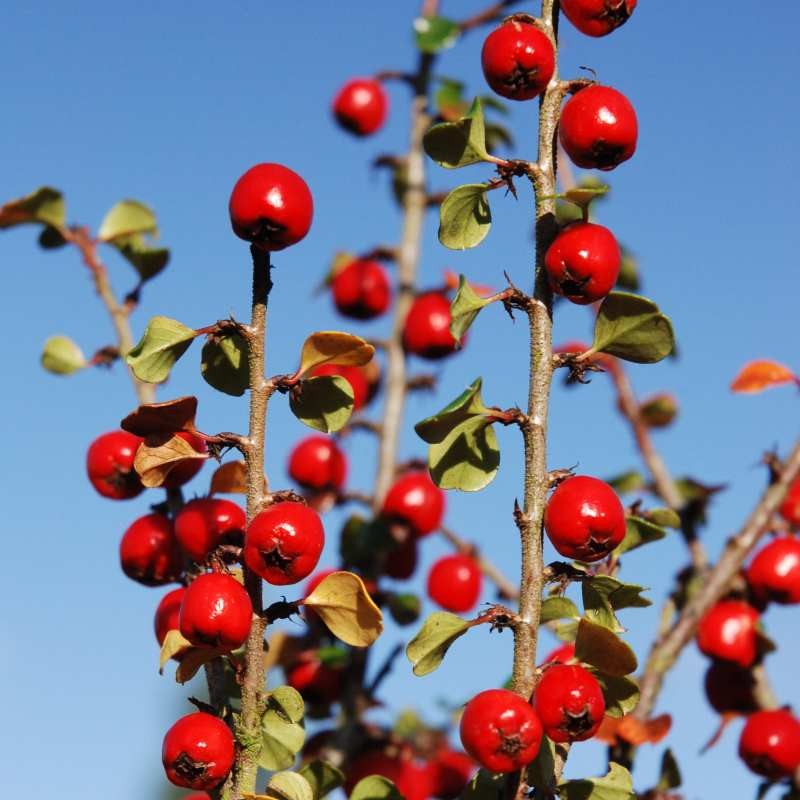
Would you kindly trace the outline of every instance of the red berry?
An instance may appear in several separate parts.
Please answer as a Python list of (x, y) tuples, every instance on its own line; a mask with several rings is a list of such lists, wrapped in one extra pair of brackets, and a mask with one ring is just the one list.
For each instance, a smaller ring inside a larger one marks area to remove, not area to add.
[(316, 512), (302, 503), (289, 501), (274, 504), (258, 514), (249, 525), (245, 539), (244, 558), (247, 567), (272, 585), (286, 585), (296, 583), (309, 575), (317, 565), (324, 545), (324, 531), (320, 518)]
[(212, 572), (200, 575), (187, 588), (180, 610), (180, 632), (192, 644), (199, 647), (211, 647), (232, 651), (243, 645), (250, 631), (253, 610), (249, 595), (242, 585), (230, 575)]
[(755, 595), (760, 599), (782, 604), (800, 604), (800, 539), (790, 536), (785, 536), (774, 539), (759, 551), (754, 558), (747, 572), (747, 580)]
[(544, 663), (549, 664), (566, 664), (575, 659), (575, 645), (572, 643), (565, 643), (550, 652), (545, 659)]
[(578, 222), (570, 225), (560, 232), (548, 249), (545, 258), (545, 265), (551, 286), (554, 291), (576, 304), (585, 305), (603, 299), (613, 288), (617, 279), (621, 262), (621, 252), (615, 237), (607, 228), (593, 223)]
[[(450, 302), (446, 296), (440, 292), (432, 291), (417, 296), (413, 302), (405, 319), (402, 336), (404, 349), (408, 352), (430, 360), (437, 360), (452, 354), (456, 349), (456, 342), (450, 331), (451, 317)], [(465, 340), (462, 336), (462, 346)]]
[(181, 717), (165, 734), (162, 749), (162, 759), (168, 780), (179, 787), (205, 790), (215, 788), (226, 778), (233, 764), (235, 751), (233, 735), (227, 725), (217, 717), (201, 711)]
[(146, 586), (158, 586), (173, 582), (181, 575), (183, 566), (181, 553), (170, 520), (162, 514), (154, 513), (136, 519), (125, 532), (120, 543), (120, 558), (122, 570), (126, 576)]
[(365, 136), (375, 133), (383, 124), (386, 118), (388, 109), (388, 97), (381, 83), (374, 79), (354, 79), (346, 83), (338, 92), (333, 103), (333, 112), (339, 124), (346, 130), (358, 136)]
[(596, 478), (587, 476), (573, 476), (560, 484), (553, 493), (545, 509), (544, 520), (545, 531), (556, 550), (563, 556), (586, 562), (593, 562), (605, 558), (624, 538), (626, 531), (625, 513), (622, 504), (613, 489), (606, 483)]
[(502, 24), (488, 35), (484, 43), (481, 56), (481, 64), (486, 81), (493, 91), (506, 98), (519, 101), (529, 100), (543, 93), (551, 79), (555, 68), (554, 48), (549, 38), (535, 25), (512, 18)]
[(637, 5), (637, 0), (561, 0), (561, 10), (574, 27), (585, 34), (594, 37), (601, 37), (610, 33), (625, 23), (630, 17)]
[(705, 674), (704, 685), (706, 696), (712, 708), (720, 714), (729, 713), (749, 714), (758, 709), (758, 705), (754, 695), (755, 681), (751, 671), (732, 663), (721, 661), (714, 661)]
[(380, 775), (392, 781), (396, 786), (402, 796), (407, 800), (428, 800), (431, 794), (430, 789), (430, 777), (424, 768), (407, 759), (389, 755), (378, 750), (372, 750), (359, 755), (353, 760), (348, 769), (344, 786), (345, 792), (349, 795), (360, 780), (371, 775)]
[[(181, 487), (192, 479), (202, 468), (206, 459), (190, 459), (179, 464), (168, 473), (162, 485), (166, 489), (176, 489)], [(184, 431), (180, 431), (176, 435), (188, 442), (195, 452), (204, 454), (207, 453), (207, 446), (204, 439), (195, 434)]]
[(460, 751), (445, 747), (436, 753), (430, 763), (430, 769), (432, 776), (433, 789), (432, 794), (442, 800), (455, 800), (462, 792), (476, 770), (476, 765), (468, 755)]
[(557, 664), (545, 670), (535, 692), (535, 709), (546, 735), (555, 742), (566, 742), (583, 741), (592, 737), (599, 728), (605, 713), (605, 703), (601, 687), (597, 680), (589, 671), (578, 665)]
[(789, 487), (786, 497), (780, 507), (779, 512), (792, 527), (794, 529), (800, 529), (800, 478), (797, 478)]
[(415, 537), (424, 536), (434, 532), (440, 525), (445, 511), (445, 497), (443, 491), (434, 484), (426, 471), (410, 471), (399, 477), (390, 488), (385, 498), (382, 509), (382, 515), (387, 518), (408, 525)]
[(345, 455), (334, 440), (325, 436), (311, 435), (297, 444), (290, 455), (288, 469), (290, 477), (304, 488), (315, 491), (338, 490), (344, 485), (347, 471), (347, 463)]
[(459, 613), (470, 611), (476, 605), (482, 590), (482, 573), (478, 564), (473, 557), (460, 554), (453, 554), (441, 558), (433, 564), (428, 576), (427, 589), (429, 597), (440, 606), (449, 611)]
[(116, 430), (104, 434), (95, 439), (90, 446), (87, 453), (87, 472), (90, 482), (98, 493), (107, 498), (117, 500), (129, 499), (137, 496), (145, 489), (133, 467), (134, 458), (142, 439), (123, 430)]
[(171, 630), (179, 630), (179, 617), (182, 600), (186, 590), (184, 587), (179, 587), (167, 593), (161, 600), (157, 608), (154, 621), (155, 634), (159, 645), (162, 645), (167, 634)]
[(759, 612), (748, 604), (739, 600), (723, 600), (714, 605), (699, 622), (697, 633), (697, 644), (702, 653), (710, 657), (734, 663), (746, 668), (752, 666), (757, 656), (757, 628), (759, 621)]
[(407, 580), (413, 575), (416, 569), (418, 557), (418, 548), (416, 538), (409, 537), (406, 541), (396, 546), (388, 555), (384, 567), (384, 572), (387, 576), (396, 580)]
[(313, 215), (313, 198), (305, 181), (296, 173), (283, 165), (272, 163), (262, 163), (251, 168), (242, 175), (234, 186), (229, 203), (230, 218), (234, 233), (240, 238), (254, 243), (263, 250), (278, 251), (301, 241), (309, 231)]
[(351, 366), (342, 366), (327, 364), (323, 364), (311, 370), (309, 377), (314, 377), (328, 375), (337, 375), (342, 377), (350, 383), (354, 397), (354, 403), (353, 410), (356, 411), (360, 409), (367, 403), (370, 398), (370, 391), (365, 373), (359, 367)]
[(638, 133), (638, 124), (634, 108), (624, 95), (610, 87), (598, 85), (592, 85), (578, 91), (563, 107), (559, 131), (561, 144), (572, 161), (580, 167), (610, 170), (629, 159), (635, 152)]
[(759, 711), (749, 716), (742, 731), (739, 743), (739, 755), (752, 771), (773, 780), (792, 776), (800, 764), (800, 722), (787, 709)]
[(229, 500), (208, 497), (195, 499), (189, 502), (180, 510), (175, 519), (175, 533), (181, 548), (191, 559), (199, 563), (204, 563), (211, 551), (226, 538), (242, 539), (246, 525), (245, 512), (235, 503)]
[(287, 683), (301, 694), (306, 701), (313, 705), (328, 705), (337, 699), (341, 690), (343, 673), (341, 668), (335, 668), (321, 662), (316, 656), (300, 660), (286, 674)]
[(542, 726), (532, 706), (518, 695), (505, 689), (489, 689), (473, 697), (466, 706), (460, 722), (460, 737), (465, 750), (483, 767), (493, 772), (512, 772), (523, 768), (537, 756), (542, 738)]
[(391, 299), (391, 286), (385, 269), (379, 262), (371, 260), (356, 260), (349, 263), (336, 273), (331, 282), (333, 297), (337, 309), (345, 316), (361, 320), (368, 320), (380, 316), (388, 309)]

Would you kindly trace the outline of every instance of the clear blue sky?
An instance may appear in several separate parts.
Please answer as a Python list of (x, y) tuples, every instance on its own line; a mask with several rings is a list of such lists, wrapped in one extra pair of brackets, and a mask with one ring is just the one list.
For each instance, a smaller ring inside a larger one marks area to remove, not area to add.
[[(96, 226), (107, 208), (124, 196), (139, 198), (155, 206), (174, 262), (147, 290), (132, 323), (140, 332), (149, 314), (165, 313), (198, 328), (228, 314), (246, 315), (249, 282), (248, 251), (229, 231), (226, 204), (233, 181), (253, 162), (282, 161), (305, 175), (316, 197), (316, 223), (304, 244), (278, 257), (270, 325), (269, 370), (288, 371), (308, 330), (341, 326), (327, 298), (310, 295), (334, 251), (396, 241), (400, 220), (383, 177), (366, 166), (379, 153), (403, 151), (407, 135), (406, 90), (391, 86), (393, 112), (384, 132), (358, 142), (334, 128), (329, 101), (344, 79), (386, 68), (409, 68), (414, 58), (409, 29), (416, 2), (326, 4), (230, 2), (112, 4), (49, 2), (8, 8), (0, 34), (4, 111), (0, 135), (0, 199), (17, 197), (46, 182), (65, 190), (70, 220)], [(784, 0), (769, 4), (676, 1), (641, 3), (631, 23), (614, 37), (591, 41), (564, 25), (562, 66), (569, 75), (585, 64), (633, 99), (641, 125), (639, 153), (613, 175), (613, 196), (603, 207), (602, 218), (640, 257), (647, 292), (672, 316), (681, 346), (681, 360), (631, 370), (638, 391), (675, 390), (683, 407), (678, 423), (656, 439), (673, 471), (730, 487), (714, 501), (712, 523), (703, 533), (714, 554), (743, 519), (764, 483), (756, 462), (766, 446), (786, 447), (797, 434), (797, 397), (787, 388), (754, 398), (732, 396), (726, 386), (744, 360), (768, 355), (800, 369), (798, 343), (796, 31), (800, 25), (800, 5)], [(186, 708), (186, 690), (159, 676), (150, 618), (162, 592), (131, 583), (119, 572), (116, 546), (124, 528), (147, 509), (147, 497), (115, 505), (93, 494), (84, 476), (87, 443), (134, 407), (131, 390), (119, 367), (59, 380), (39, 369), (38, 354), (47, 335), (67, 332), (89, 352), (111, 341), (111, 330), (75, 253), (38, 251), (32, 229), (20, 228), (0, 236), (3, 270), (5, 470), (1, 684), (4, 688), (6, 796), (43, 796), (55, 786), (63, 799), (150, 798), (163, 784), (159, 757), (162, 732)], [(738, 723), (709, 756), (695, 754), (716, 723), (702, 696), (703, 661), (691, 646), (670, 678), (660, 708), (676, 715), (671, 740), (687, 780), (686, 798), (752, 795), (757, 784), (734, 757)], [(526, 330), (493, 307), (478, 320), (466, 351), (442, 367), (439, 392), (411, 400), (408, 425), (443, 405), (477, 375), (483, 375), (487, 400), (506, 407), (524, 401)], [(550, 462), (606, 477), (637, 464), (629, 433), (615, 415), (605, 379), (578, 390), (554, 392)], [(481, 248), (461, 255), (440, 248), (431, 214), (422, 261), (422, 285), (436, 285), (445, 266), (499, 287), (504, 269), (521, 285), (530, 284), (530, 191), (521, 185), (520, 202), (493, 196), (496, 225)], [(387, 696), (417, 699), (437, 721), (439, 697), (457, 702), (506, 679), (511, 639), (476, 631), (455, 646), (452, 660), (430, 678), (414, 679), (403, 661), (385, 684)], [(503, 461), (497, 481), (482, 495), (451, 496), (447, 521), (513, 575), (518, 550), (510, 510), (521, 484), (518, 435), (500, 432)], [(213, 392), (199, 379), (197, 348), (184, 358), (161, 397), (199, 393), (203, 430), (243, 428), (245, 403)], [(677, 536), (627, 559), (624, 574), (661, 600), (684, 553)], [(796, 610), (770, 610), (765, 624), (782, 646), (767, 667), (783, 701), (796, 702)], [(268, 469), (276, 486), (285, 482), (285, 453), (306, 431), (277, 399), (269, 420)], [(480, 34), (473, 34), (441, 60), (441, 74), (464, 76), (474, 92), (485, 91), (479, 68)], [(518, 104), (511, 118), (520, 157), (534, 156), (535, 104)], [(655, 610), (626, 612), (632, 644), (643, 657), (655, 623)], [(585, 311), (560, 307), (556, 323), (557, 340), (588, 336)], [(599, 773), (604, 751), (589, 743), (573, 749), (569, 773)], [(369, 443), (358, 437), (347, 445), (361, 456), (353, 468), (353, 486), (366, 489), (372, 464)], [(641, 752), (637, 785), (652, 786), (662, 747)], [(432, 169), (435, 188), (489, 177), (479, 166), (455, 175)], [(133, 286), (131, 268), (109, 254), (112, 281), (120, 292)], [(480, 0), (444, 1), (444, 13), (464, 15), (484, 6)], [(423, 546), (426, 563), (446, 549), (433, 539)], [(389, 626), (381, 652), (408, 635)], [(420, 456), (422, 445), (409, 434), (402, 456)], [(333, 544), (341, 516), (325, 520)], [(380, 336), (385, 321), (356, 330)], [(208, 470), (191, 487), (201, 493)]]

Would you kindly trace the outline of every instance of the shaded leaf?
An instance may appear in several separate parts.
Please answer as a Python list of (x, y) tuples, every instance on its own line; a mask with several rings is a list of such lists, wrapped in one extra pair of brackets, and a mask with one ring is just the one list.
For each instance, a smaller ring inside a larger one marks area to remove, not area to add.
[(238, 333), (234, 332), (210, 337), (203, 346), (201, 357), (201, 375), (208, 384), (219, 391), (234, 396), (242, 396), (249, 386), (248, 346), (245, 338)]
[[(274, 700), (271, 696), (261, 720), (261, 747), (258, 759), (259, 766), (264, 769), (272, 771), (286, 769), (294, 763), (296, 755), (302, 748), (305, 741), (305, 730), (302, 723), (302, 711), (299, 717), (295, 714), (294, 719), (285, 713), (282, 705)], [(280, 687), (286, 689), (291, 687)], [(302, 709), (302, 698), (300, 704)]]
[(460, 274), (458, 289), (450, 307), (451, 315), (450, 332), (459, 345), (464, 335), (470, 327), (482, 308), (492, 302), (479, 296), (464, 276)]
[(441, 489), (454, 489), (462, 491), (479, 491), (489, 484), (497, 474), (500, 462), (500, 453), (495, 432), (490, 420), (485, 417), (474, 417), (458, 425), (443, 441), (429, 446), (428, 461), (431, 478)]
[(487, 188), (485, 184), (465, 184), (454, 189), (447, 195), (440, 208), (440, 223), (438, 235), (440, 242), (449, 249), (462, 250), (477, 246), (486, 236), (490, 229), (492, 220), (490, 207), (486, 196)]
[(680, 529), (681, 525), (681, 520), (679, 514), (671, 508), (656, 508), (645, 512), (646, 519), (655, 525), (676, 529)]
[(611, 717), (620, 718), (634, 710), (638, 702), (640, 694), (638, 685), (633, 679), (626, 677), (612, 676), (593, 670), (593, 674), (598, 681), (602, 689), (606, 707), (605, 713)]
[(301, 353), (301, 359), (298, 375), (304, 375), (309, 371), (323, 364), (328, 364), (342, 366), (363, 366), (371, 360), (375, 352), (374, 347), (360, 337), (351, 334), (335, 331), (320, 331), (312, 334), (305, 340)]
[(147, 440), (138, 447), (134, 460), (134, 468), (139, 475), (142, 483), (145, 487), (152, 488), (161, 486), (171, 471), (180, 465), (192, 460), (204, 460), (209, 457), (207, 453), (198, 453), (189, 442), (176, 434), (165, 440), (164, 436), (154, 439), (152, 444)]
[(153, 246), (142, 234), (133, 234), (129, 236), (123, 236), (109, 242), (136, 270), (142, 282), (150, 280), (162, 271), (169, 264), (170, 252), (167, 248)]
[(65, 203), (61, 192), (51, 187), (44, 186), (37, 189), (27, 196), (10, 201), (0, 207), (0, 229), (12, 227), (20, 224), (33, 223), (41, 223), (54, 227), (64, 227), (66, 219)]
[(46, 250), (57, 249), (64, 246), (68, 243), (59, 229), (46, 225), (42, 229), (37, 240), (40, 247)]
[(119, 426), (124, 430), (143, 438), (153, 434), (170, 435), (182, 430), (192, 431), (196, 428), (194, 424), (197, 411), (197, 398), (193, 396), (185, 396), (168, 401), (142, 405), (122, 420)]
[(485, 141), (485, 125), (481, 99), (476, 98), (465, 116), (454, 122), (445, 122), (432, 126), (424, 135), (423, 146), (428, 156), (441, 166), (452, 169), (486, 161), (489, 157)]
[(482, 379), (478, 377), (457, 397), (446, 406), (431, 416), (415, 424), (415, 432), (426, 442), (430, 444), (442, 442), (448, 437), (453, 430), (465, 422), (477, 417), (485, 416), (489, 411), (481, 399)]
[(758, 393), (773, 387), (790, 383), (800, 384), (800, 379), (787, 367), (777, 362), (769, 360), (756, 360), (747, 363), (741, 370), (732, 382), (730, 388), (734, 393)]
[(675, 342), (671, 322), (650, 299), (623, 292), (611, 292), (601, 304), (595, 326), (593, 349), (636, 363), (654, 363), (661, 360), (672, 352)]
[(438, 16), (431, 16), (427, 17), (420, 17), (414, 20), (415, 40), (417, 48), (423, 53), (434, 54), (452, 47), (460, 37), (460, 29), (457, 22)]
[(413, 667), (414, 675), (423, 676), (435, 671), (441, 663), (451, 645), (469, 629), (469, 623), (454, 614), (443, 612), (433, 612), (425, 621), (421, 629), (407, 645), (406, 654)]
[(134, 348), (130, 350), (125, 359), (138, 379), (150, 383), (158, 383), (166, 380), (173, 366), (189, 347), (197, 334), (194, 330), (173, 319), (157, 315), (149, 321), (142, 338)]
[(224, 649), (200, 647), (193, 647), (182, 653), (180, 662), (177, 668), (175, 677), (177, 682), (181, 684), (185, 684), (193, 678), (205, 664), (210, 662), (219, 657), (230, 654), (228, 650)]
[(665, 791), (680, 787), (682, 783), (682, 778), (678, 763), (671, 749), (667, 748), (662, 755), (660, 774), (656, 789), (660, 791)]
[(603, 575), (597, 575), (582, 581), (581, 586), (584, 609), (586, 618), (609, 629), (616, 633), (624, 631), (615, 614), (617, 610), (632, 607), (646, 607), (652, 604), (650, 600), (641, 597), (641, 592), (645, 591), (645, 587), (631, 584), (625, 584), (612, 577)]
[(45, 343), (41, 356), (41, 364), (44, 369), (54, 374), (63, 375), (68, 375), (87, 367), (88, 363), (80, 347), (69, 337), (62, 335), (56, 335), (48, 338)]
[(638, 665), (636, 657), (631, 647), (607, 628), (583, 618), (579, 621), (577, 636), (575, 642), (575, 655), (578, 660), (596, 667), (600, 671), (616, 677), (623, 677), (635, 671)]
[(389, 598), (388, 605), (390, 613), (394, 621), (399, 625), (403, 626), (412, 624), (418, 620), (421, 612), (421, 603), (420, 599), (417, 595), (410, 593), (393, 593)]
[(525, 775), (529, 785), (545, 792), (550, 792), (553, 788), (553, 783), (555, 763), (555, 745), (548, 737), (543, 736), (539, 751), (536, 757), (527, 768)]
[(631, 515), (626, 517), (626, 534), (623, 540), (614, 551), (615, 555), (619, 556), (629, 551), (658, 540), (665, 538), (667, 532), (664, 528), (653, 523), (641, 517)]
[(643, 475), (635, 469), (605, 480), (618, 494), (623, 494), (635, 492), (642, 490), (646, 485), (646, 481)]
[(336, 375), (325, 375), (304, 380), (292, 389), (289, 400), (291, 410), (298, 419), (309, 427), (325, 433), (333, 433), (344, 427), (350, 419), (354, 405), (354, 396), (351, 384), (343, 377)]
[(565, 781), (561, 783), (558, 790), (560, 800), (635, 800), (636, 796), (633, 790), (632, 778), (629, 770), (612, 761), (609, 765), (609, 771), (604, 777)]
[(298, 772), (282, 771), (271, 776), (265, 788), (265, 796), (277, 800), (314, 800), (313, 790), (307, 779)]
[[(459, 796), (459, 800), (501, 800), (505, 795), (503, 790), (506, 784), (506, 775), (501, 773), (492, 773), (482, 767), (470, 780)], [(541, 749), (545, 748), (545, 741), (543, 737)]]
[(581, 616), (580, 612), (573, 602), (565, 597), (555, 597), (547, 597), (542, 603), (540, 624), (543, 624), (560, 619), (577, 619)]
[(299, 772), (308, 782), (312, 791), (313, 800), (319, 800), (335, 789), (343, 785), (344, 781), (344, 775), (341, 770), (329, 762), (317, 759), (303, 765)]
[(215, 471), (212, 477), (209, 492), (212, 494), (227, 493), (242, 494), (247, 494), (247, 474), (246, 463), (242, 460), (236, 460), (223, 463)]
[(155, 214), (148, 206), (134, 199), (125, 199), (114, 205), (105, 216), (100, 226), (97, 236), (101, 241), (108, 242), (121, 237), (128, 237), (135, 234), (157, 234), (158, 230)]
[(634, 255), (624, 246), (620, 246), (621, 254), (621, 258), (620, 267), (616, 283), (616, 287), (620, 289), (632, 292), (636, 292), (640, 289), (641, 285), (639, 274), (638, 262)]

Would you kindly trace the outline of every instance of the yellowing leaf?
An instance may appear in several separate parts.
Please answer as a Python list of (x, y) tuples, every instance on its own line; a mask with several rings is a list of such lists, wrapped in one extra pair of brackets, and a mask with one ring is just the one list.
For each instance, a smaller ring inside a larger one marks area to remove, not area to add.
[(164, 441), (163, 437), (155, 440), (157, 444), (142, 443), (137, 450), (134, 462), (134, 468), (139, 475), (143, 484), (149, 488), (161, 486), (169, 473), (177, 466), (191, 460), (204, 460), (209, 457), (207, 453), (199, 453), (182, 437), (174, 435)]
[(178, 629), (168, 630), (160, 651), (159, 672), (163, 672), (165, 666), (169, 660), (184, 653), (192, 647), (191, 643), (183, 637)]
[(406, 654), (413, 667), (414, 674), (418, 676), (426, 675), (438, 668), (451, 645), (469, 629), (469, 623), (457, 616), (448, 612), (435, 612), (428, 617), (420, 630), (409, 643), (406, 649)]
[(83, 353), (78, 345), (69, 337), (61, 335), (51, 336), (46, 340), (41, 357), (41, 363), (44, 369), (54, 374), (63, 375), (69, 375), (84, 368), (88, 365)]
[(105, 216), (98, 232), (98, 238), (103, 241), (108, 242), (121, 237), (130, 236), (134, 234), (148, 234), (155, 235), (158, 231), (155, 214), (148, 206), (136, 200), (130, 199), (125, 199), (114, 205)]
[(766, 389), (789, 383), (794, 383), (800, 385), (800, 379), (787, 367), (777, 362), (766, 360), (756, 360), (746, 364), (733, 381), (730, 388), (734, 393), (758, 393)]
[(335, 331), (320, 331), (312, 334), (305, 341), (302, 349), (300, 366), (298, 374), (302, 375), (314, 368), (323, 364), (329, 364), (343, 366), (363, 366), (371, 360), (375, 352), (374, 347), (360, 337), (347, 333)]
[(367, 647), (375, 641), (383, 630), (383, 620), (381, 611), (371, 598), (359, 576), (349, 572), (334, 572), (326, 577), (303, 602), (307, 607), (312, 608), (335, 636), (345, 643), (355, 647)]

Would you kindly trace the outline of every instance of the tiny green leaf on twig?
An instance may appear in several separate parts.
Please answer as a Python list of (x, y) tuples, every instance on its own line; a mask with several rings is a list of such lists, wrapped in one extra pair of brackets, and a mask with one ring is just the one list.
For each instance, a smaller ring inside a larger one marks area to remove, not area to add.
[(429, 157), (441, 166), (452, 169), (483, 162), (498, 162), (486, 150), (484, 113), (480, 99), (476, 98), (465, 116), (454, 122), (445, 122), (432, 126), (426, 133), (423, 139), (423, 146)]
[(680, 516), (677, 512), (670, 508), (658, 508), (649, 510), (643, 514), (648, 521), (658, 526), (666, 527), (674, 529), (680, 529), (681, 525), (681, 521)]
[(440, 242), (449, 249), (462, 250), (474, 247), (481, 243), (490, 230), (492, 220), (490, 207), (486, 195), (489, 187), (485, 184), (465, 184), (454, 189), (448, 194), (440, 208), (440, 223), (438, 235)]
[(417, 48), (422, 52), (428, 54), (434, 54), (452, 47), (458, 39), (461, 33), (459, 25), (452, 20), (437, 16), (419, 17), (414, 20), (415, 40)]
[(606, 480), (607, 483), (619, 494), (623, 494), (641, 491), (646, 487), (646, 479), (641, 473), (635, 470), (631, 470)]
[(561, 619), (579, 619), (581, 615), (579, 610), (572, 601), (565, 597), (553, 596), (545, 599), (542, 604), (540, 623), (543, 624)]
[(343, 377), (336, 375), (325, 375), (303, 380), (291, 389), (289, 399), (290, 409), (297, 419), (313, 429), (326, 433), (331, 433), (341, 430), (349, 421), (354, 405), (354, 396), (351, 384)]
[(44, 369), (54, 374), (61, 375), (70, 375), (88, 366), (88, 362), (79, 346), (69, 337), (62, 335), (56, 335), (46, 339), (41, 357), (41, 364)]
[(633, 607), (647, 607), (652, 604), (650, 600), (641, 596), (641, 592), (645, 591), (645, 587), (632, 584), (625, 584), (610, 576), (602, 575), (597, 575), (582, 581), (581, 586), (584, 609), (586, 618), (609, 629), (615, 633), (622, 633), (625, 629), (618, 621), (615, 612), (622, 609)]
[(114, 205), (105, 216), (99, 229), (97, 236), (100, 241), (110, 242), (121, 237), (127, 237), (137, 234), (146, 234), (155, 236), (159, 233), (155, 213), (146, 205), (136, 200), (130, 199), (125, 199)]
[(578, 630), (575, 642), (575, 655), (578, 660), (591, 665), (610, 676), (623, 677), (635, 671), (638, 664), (635, 654), (628, 644), (623, 641), (614, 633), (606, 627), (583, 618), (578, 625)]
[(667, 531), (662, 527), (648, 520), (638, 516), (633, 515), (626, 518), (626, 534), (623, 540), (613, 552), (616, 557), (642, 546), (666, 537)]
[(558, 788), (558, 795), (561, 800), (635, 800), (636, 795), (633, 789), (632, 777), (629, 771), (615, 762), (610, 762), (609, 771), (604, 777), (573, 780), (562, 782)]
[(196, 331), (171, 318), (156, 315), (149, 321), (142, 337), (135, 347), (130, 350), (125, 359), (136, 377), (140, 380), (150, 383), (160, 383), (167, 379), (172, 368), (177, 361), (187, 350), (197, 335)]
[(468, 631), (470, 626), (468, 622), (457, 616), (448, 612), (434, 612), (425, 621), (421, 629), (409, 643), (406, 649), (406, 654), (413, 667), (413, 673), (418, 676), (424, 676), (436, 670), (442, 662), (449, 648), (457, 639)]
[(242, 396), (249, 386), (248, 346), (246, 340), (240, 333), (234, 332), (211, 336), (203, 346), (201, 357), (201, 375), (208, 384), (219, 391), (234, 396)]
[(491, 304), (492, 300), (480, 297), (468, 282), (464, 275), (460, 275), (458, 290), (451, 304), (451, 316), (450, 331), (456, 342), (460, 344), (463, 337), (474, 321), (481, 309), (487, 305)]
[(66, 220), (65, 203), (61, 192), (54, 188), (45, 186), (37, 189), (27, 196), (10, 201), (0, 207), (0, 229), (12, 227), (20, 224), (33, 223), (40, 223), (57, 228), (64, 227)]

